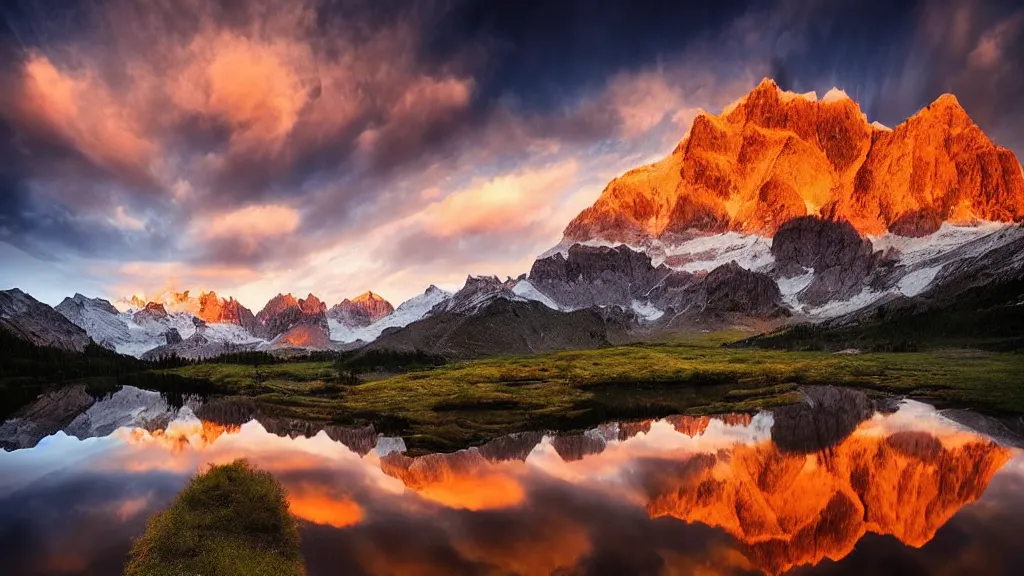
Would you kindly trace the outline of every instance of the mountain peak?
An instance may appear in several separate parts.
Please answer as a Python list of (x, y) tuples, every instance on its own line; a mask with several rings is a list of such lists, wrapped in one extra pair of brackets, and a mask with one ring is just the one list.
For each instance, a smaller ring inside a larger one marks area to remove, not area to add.
[(821, 103), (828, 103), (846, 101), (852, 101), (845, 91), (836, 87), (832, 87), (820, 100)]
[(346, 298), (328, 311), (328, 316), (349, 327), (365, 327), (392, 313), (395, 309), (387, 300), (370, 290), (351, 299)]
[(350, 301), (358, 303), (371, 301), (375, 302), (381, 302), (386, 300), (379, 295), (371, 291), (368, 291), (355, 297)]
[(955, 95), (951, 93), (944, 93), (937, 98), (929, 107), (954, 108), (964, 112), (966, 115), (966, 112)]

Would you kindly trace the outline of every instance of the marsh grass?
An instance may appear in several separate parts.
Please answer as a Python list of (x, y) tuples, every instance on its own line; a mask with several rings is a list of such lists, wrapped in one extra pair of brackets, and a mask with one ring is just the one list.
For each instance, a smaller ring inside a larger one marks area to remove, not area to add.
[(216, 466), (193, 478), (168, 509), (157, 513), (149, 520), (145, 533), (134, 542), (125, 571), (125, 576), (170, 576), (193, 575), (243, 576), (298, 576), (304, 574), (296, 522), (289, 512), (284, 488), (270, 473), (256, 469), (242, 459), (229, 464)]

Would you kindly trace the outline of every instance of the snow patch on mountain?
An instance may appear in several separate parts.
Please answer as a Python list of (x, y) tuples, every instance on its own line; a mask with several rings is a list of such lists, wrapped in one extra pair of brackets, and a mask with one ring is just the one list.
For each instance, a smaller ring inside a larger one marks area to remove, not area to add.
[(771, 239), (760, 235), (729, 232), (728, 233), (698, 237), (670, 246), (663, 246), (664, 255), (660, 262), (654, 262), (652, 257), (652, 264), (657, 265), (663, 262), (670, 267), (687, 272), (709, 272), (734, 260), (742, 268), (753, 271), (762, 271), (775, 262), (771, 252)]
[[(937, 257), (949, 254), (952, 250), (965, 246), (982, 238), (991, 237), (990, 240), (995, 241), (995, 245), (979, 245), (977, 250), (973, 250), (973, 255), (978, 255), (1005, 241), (1013, 240), (1021, 234), (1020, 227), (1000, 222), (983, 222), (976, 225), (957, 225), (944, 222), (934, 234), (917, 238), (900, 236), (890, 233), (875, 237), (869, 237), (875, 250), (886, 251), (892, 249), (898, 251), (900, 265), (909, 266), (927, 261)], [(1000, 233), (1008, 236), (1005, 240)]]
[(115, 349), (117, 344), (128, 341), (130, 337), (127, 326), (114, 307), (107, 300), (89, 298), (76, 293), (73, 297), (66, 298), (54, 308), (72, 323), (81, 328), (98, 344), (109, 349)]
[(131, 312), (125, 312), (118, 315), (127, 325), (130, 341), (118, 343), (114, 349), (119, 353), (139, 357), (147, 351), (167, 343), (165, 335), (170, 328), (175, 328), (183, 339), (191, 337), (197, 330), (191, 314), (185, 313), (172, 313), (162, 320), (144, 320), (138, 323), (133, 320)]
[(236, 344), (245, 344), (262, 342), (263, 340), (253, 335), (240, 325), (228, 323), (211, 323), (202, 328), (202, 333), (209, 341)]
[(832, 87), (820, 100), (821, 103), (832, 103), (847, 100), (851, 100), (845, 91), (836, 87)]
[(656, 307), (649, 302), (643, 302), (634, 300), (631, 305), (632, 310), (641, 318), (647, 321), (654, 321), (660, 318), (664, 315), (664, 311)]
[(901, 278), (897, 285), (897, 290), (905, 296), (915, 296), (923, 292), (932, 282), (941, 269), (941, 266), (933, 266), (935, 267), (922, 268), (909, 273)]
[(800, 292), (804, 290), (812, 281), (814, 277), (814, 270), (805, 268), (803, 274), (787, 278), (781, 278), (776, 281), (785, 304), (794, 309), (799, 309), (800, 305), (797, 298)]
[(528, 280), (520, 280), (512, 287), (512, 292), (521, 297), (527, 300), (531, 300), (539, 302), (548, 307), (555, 310), (560, 310), (559, 306), (547, 296), (542, 293)]
[(672, 268), (688, 272), (708, 272), (722, 265), (735, 261), (743, 268), (753, 271), (764, 271), (774, 263), (774, 258), (771, 253), (771, 238), (755, 234), (747, 234), (735, 232), (698, 236), (684, 240), (667, 240), (655, 239), (636, 244), (595, 239), (581, 242), (563, 240), (550, 249), (541, 254), (537, 259), (543, 259), (560, 252), (567, 259), (569, 250), (573, 245), (614, 248), (620, 246), (625, 246), (631, 250), (647, 254), (650, 258), (653, 266), (664, 264)]
[(804, 310), (810, 317), (818, 319), (826, 319), (841, 316), (863, 308), (879, 300), (888, 294), (886, 291), (874, 291), (867, 287), (855, 296), (847, 300), (834, 300), (816, 308), (805, 308)]

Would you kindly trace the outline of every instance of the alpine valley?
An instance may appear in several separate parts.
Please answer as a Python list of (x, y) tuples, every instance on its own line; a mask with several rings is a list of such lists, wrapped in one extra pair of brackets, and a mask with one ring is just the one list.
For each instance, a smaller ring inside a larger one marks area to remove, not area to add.
[(454, 294), (433, 286), (396, 307), (373, 291), (332, 304), (311, 295), (278, 294), (259, 309), (213, 292), (169, 293), (147, 299), (132, 296), (112, 302), (75, 293), (53, 308), (16, 289), (0, 292), (0, 327), (34, 344), (81, 352), (90, 341), (109, 350), (147, 360), (171, 357), (201, 359), (239, 351), (349, 350), (419, 352), (452, 360), (521, 355), (671, 338), (675, 334), (738, 328), (761, 335), (743, 344), (845, 348), (892, 347), (936, 338), (998, 341), (1000, 346), (1019, 347), (1024, 341), (1024, 171), (1013, 153), (992, 143), (951, 95), (946, 93), (893, 129), (868, 120), (858, 104), (837, 88), (824, 95), (787, 93), (768, 78), (717, 115), (701, 112), (676, 147), (661, 161), (631, 170), (610, 182), (595, 203), (567, 224), (562, 241), (536, 259), (529, 271), (514, 279), (471, 275)]

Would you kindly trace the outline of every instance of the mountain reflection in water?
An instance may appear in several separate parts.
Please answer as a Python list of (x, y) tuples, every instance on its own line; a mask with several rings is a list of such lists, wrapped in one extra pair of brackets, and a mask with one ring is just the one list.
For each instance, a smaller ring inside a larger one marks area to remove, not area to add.
[(167, 505), (197, 468), (242, 457), (275, 474), (288, 489), (291, 511), (300, 518), (304, 553), (310, 574), (604, 574), (891, 573), (1022, 573), (1024, 554), (1014, 540), (1024, 526), (1024, 460), (1018, 451), (955, 422), (924, 403), (878, 404), (859, 393), (833, 388), (808, 388), (805, 403), (768, 412), (707, 417), (675, 416), (657, 420), (608, 424), (577, 434), (519, 433), (456, 453), (407, 456), (402, 439), (383, 437), (371, 427), (346, 428), (267, 418), (251, 420), (252, 406), (221, 402), (168, 407), (151, 393), (128, 388), (95, 403), (72, 397), (73, 410), (51, 397), (0, 426), (0, 442), (6, 447), (34, 446), (0, 454), (0, 550), (5, 574), (115, 574), (149, 514)]

